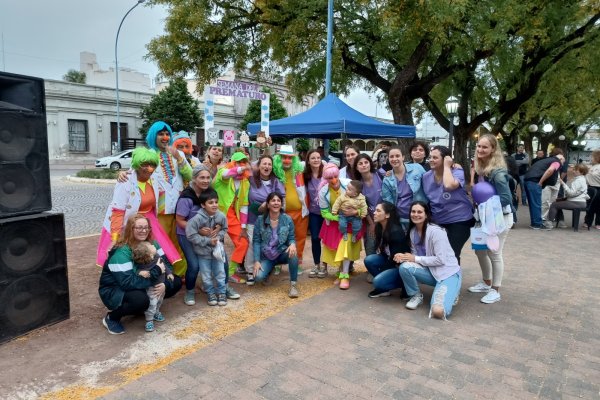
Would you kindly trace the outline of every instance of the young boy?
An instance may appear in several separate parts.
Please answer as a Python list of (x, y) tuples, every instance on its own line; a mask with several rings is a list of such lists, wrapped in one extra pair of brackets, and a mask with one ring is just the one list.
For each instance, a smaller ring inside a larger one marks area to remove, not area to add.
[[(162, 258), (157, 253), (156, 246), (146, 240), (136, 244), (132, 250), (133, 256), (133, 260), (138, 270), (138, 274), (146, 279), (150, 277), (150, 271), (154, 266), (163, 262)], [(149, 307), (145, 312), (146, 323), (145, 328), (146, 332), (150, 332), (154, 331), (154, 321), (163, 322), (165, 319), (160, 310), (161, 305), (164, 298), (164, 294), (158, 297), (154, 296), (153, 286), (146, 290), (149, 297), (150, 303)], [(165, 282), (165, 276), (172, 281), (174, 277), (170, 268), (165, 264), (165, 272), (157, 280), (157, 284)]]
[[(208, 188), (201, 193), (199, 197), (201, 208), (196, 215), (187, 222), (186, 229), (186, 234), (187, 238), (192, 245), (195, 253), (198, 257), (198, 265), (188, 265), (188, 268), (199, 268), (205, 290), (208, 295), (208, 305), (213, 306), (223, 306), (227, 305), (226, 289), (226, 278), (225, 271), (223, 267), (223, 260), (220, 260), (213, 255), (214, 248), (220, 241), (223, 246), (224, 236), (228, 229), (227, 220), (224, 214), (218, 208), (218, 194), (214, 189)], [(211, 232), (210, 236), (203, 236), (198, 232), (203, 228), (209, 228)], [(213, 282), (213, 278), (216, 283), (216, 289)]]
[[(347, 227), (349, 223), (351, 225), (352, 233), (352, 241), (353, 243), (357, 241), (357, 235), (362, 227), (362, 218), (366, 216), (368, 207), (366, 201), (365, 196), (361, 194), (362, 188), (362, 182), (355, 180), (349, 181), (349, 183), (344, 194), (340, 195), (335, 202), (332, 208), (332, 213), (335, 215), (339, 215), (339, 227), (340, 231), (343, 235), (344, 240), (348, 240)], [(350, 208), (357, 210), (358, 214), (355, 216), (344, 216), (341, 210), (345, 208)]]

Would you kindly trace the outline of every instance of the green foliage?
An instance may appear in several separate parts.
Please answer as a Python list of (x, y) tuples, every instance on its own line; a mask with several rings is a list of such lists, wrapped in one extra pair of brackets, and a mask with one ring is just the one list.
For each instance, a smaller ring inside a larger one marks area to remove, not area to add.
[(86, 76), (85, 72), (81, 72), (73, 69), (71, 69), (64, 75), (63, 76), (63, 80), (68, 81), (66, 82), (85, 84), (86, 82)]
[(304, 151), (308, 151), (310, 148), (309, 139), (299, 138), (297, 139), (296, 140), (296, 150), (297, 152)]
[(189, 132), (195, 130), (195, 128), (202, 126), (203, 120), (200, 113), (198, 100), (194, 99), (191, 95), (188, 90), (186, 81), (182, 78), (175, 78), (169, 82), (168, 86), (153, 97), (150, 103), (142, 108), (140, 116), (143, 120), (143, 124), (139, 131), (144, 138), (150, 126), (157, 120), (161, 120), (169, 124), (174, 132), (184, 130)]
[(115, 171), (108, 169), (85, 169), (77, 172), (76, 176), (81, 178), (98, 179), (116, 179), (118, 174), (121, 171)]

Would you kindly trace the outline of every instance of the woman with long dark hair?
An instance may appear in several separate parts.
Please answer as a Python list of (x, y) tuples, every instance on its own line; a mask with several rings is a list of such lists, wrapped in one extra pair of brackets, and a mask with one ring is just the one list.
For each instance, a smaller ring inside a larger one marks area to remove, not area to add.
[(314, 265), (308, 275), (310, 279), (315, 277), (324, 278), (327, 276), (327, 271), (326, 266), (321, 264), (321, 245), (319, 235), (324, 219), (321, 214), (319, 203), (319, 187), (323, 172), (323, 164), (321, 156), (317, 149), (312, 149), (307, 153), (304, 171), (304, 181), (307, 188), (309, 215), (309, 230), (311, 238), (311, 246)]
[(375, 239), (375, 223), (373, 219), (376, 206), (382, 201), (381, 195), (382, 179), (376, 171), (376, 166), (371, 157), (365, 154), (360, 154), (355, 158), (354, 165), (354, 174), (353, 178), (363, 183), (362, 194), (365, 196), (368, 207), (368, 212), (365, 218), (367, 230), (364, 239), (364, 246), (366, 255), (374, 254), (376, 250)]
[(397, 254), (410, 252), (410, 247), (406, 234), (399, 221), (396, 211), (396, 207), (392, 203), (384, 202), (380, 202), (375, 208), (373, 217), (375, 225), (375, 237), (376, 253), (367, 256), (364, 261), (365, 266), (369, 272), (373, 277), (373, 284), (374, 288), (368, 295), (372, 298), (388, 296), (391, 289), (401, 288), (403, 292), (402, 295), (406, 297), (404, 285), (398, 271), (398, 264), (394, 260), (394, 256)]
[(394, 261), (400, 263), (399, 272), (406, 289), (406, 293), (411, 297), (405, 307), (413, 310), (423, 303), (423, 295), (419, 287), (419, 283), (435, 287), (432, 296), (429, 316), (440, 319), (445, 319), (450, 315), (459, 295), (462, 281), (461, 269), (444, 229), (432, 222), (432, 216), (430, 208), (425, 202), (415, 201), (410, 208), (410, 214), (409, 235), (412, 252), (394, 255)]
[(354, 162), (356, 157), (361, 154), (360, 150), (357, 146), (353, 145), (349, 145), (345, 147), (343, 154), (344, 154), (345, 166), (339, 170), (339, 179), (351, 179), (354, 175)]
[(470, 228), (474, 226), (473, 207), (465, 188), (464, 169), (456, 167), (450, 155), (450, 150), (444, 146), (435, 146), (430, 153), (430, 160), (431, 170), (424, 174), (422, 180), (423, 189), (431, 208), (432, 221), (445, 229), (450, 243), (459, 262), (462, 248), (470, 236)]
[(256, 221), (253, 232), (254, 268), (255, 281), (264, 281), (269, 275), (275, 266), (279, 264), (288, 264), (290, 276), (290, 289), (288, 294), (290, 298), (297, 298), (299, 295), (297, 287), (298, 261), (294, 230), (295, 232), (293, 219), (282, 211), (283, 201), (283, 196), (277, 192), (271, 192), (266, 199), (266, 209), (263, 215), (260, 215)]

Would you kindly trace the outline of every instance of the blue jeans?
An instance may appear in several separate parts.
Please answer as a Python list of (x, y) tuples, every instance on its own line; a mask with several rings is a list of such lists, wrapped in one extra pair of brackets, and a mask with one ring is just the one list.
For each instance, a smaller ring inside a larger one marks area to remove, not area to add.
[[(214, 258), (204, 258), (198, 257), (198, 263), (204, 287), (207, 294), (225, 294), (226, 290), (226, 276), (223, 267), (223, 262)], [(213, 282), (213, 277), (216, 284), (216, 290)]]
[(320, 214), (309, 213), (309, 229), (311, 237), (311, 246), (313, 258), (314, 265), (319, 265), (321, 258), (321, 241), (319, 236), (320, 232), (324, 219)]
[(366, 257), (364, 261), (364, 265), (373, 277), (373, 287), (378, 290), (383, 291), (387, 291), (401, 287), (404, 297), (406, 292), (403, 281), (398, 272), (397, 264), (387, 258), (387, 256), (379, 254), (373, 254)]
[(526, 192), (530, 214), (531, 226), (536, 227), (542, 227), (542, 216), (541, 212), (542, 192), (542, 187), (538, 183), (538, 181), (525, 181)]
[(290, 281), (294, 282), (297, 281), (298, 269), (298, 259), (296, 256), (292, 257), (289, 257), (287, 252), (283, 252), (274, 260), (269, 260), (264, 257), (261, 261), (261, 269), (255, 277), (255, 280), (259, 282), (265, 280), (271, 272), (275, 265), (284, 264), (288, 264), (289, 271), (290, 277)]
[(194, 251), (193, 246), (187, 239), (186, 235), (177, 234), (177, 238), (181, 248), (183, 252), (187, 262), (187, 267), (185, 275), (185, 285), (187, 290), (194, 290), (196, 282), (199, 272), (199, 264), (198, 257)]
[(412, 297), (420, 292), (419, 283), (435, 287), (431, 299), (431, 306), (436, 305), (442, 305), (445, 311), (445, 318), (450, 315), (455, 302), (460, 292), (462, 280), (462, 275), (460, 271), (443, 280), (438, 282), (433, 276), (428, 268), (412, 262), (403, 262), (399, 268), (399, 273), (403, 280), (406, 287), (407, 294)]
[(340, 213), (338, 222), (340, 231), (343, 235), (347, 235), (347, 230), (348, 224), (350, 224), (353, 237), (355, 238), (357, 234), (358, 234), (362, 227), (362, 219), (359, 217), (347, 217)]
[(521, 187), (521, 199), (522, 205), (527, 205), (527, 199), (525, 183), (525, 175), (520, 175), (518, 184), (519, 183)]

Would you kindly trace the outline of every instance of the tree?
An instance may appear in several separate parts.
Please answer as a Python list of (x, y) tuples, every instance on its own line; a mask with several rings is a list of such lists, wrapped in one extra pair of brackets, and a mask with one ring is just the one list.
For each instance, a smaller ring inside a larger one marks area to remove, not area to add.
[(68, 81), (66, 82), (85, 84), (86, 82), (86, 76), (85, 72), (81, 72), (73, 69), (71, 69), (64, 75), (63, 76), (63, 80)]
[(169, 124), (175, 133), (181, 130), (190, 131), (194, 131), (195, 128), (202, 126), (203, 122), (199, 109), (199, 102), (191, 96), (188, 90), (186, 81), (182, 78), (177, 78), (170, 81), (167, 87), (154, 96), (148, 105), (143, 107), (140, 116), (143, 120), (143, 124), (140, 129), (140, 133), (145, 136), (150, 126), (157, 120), (161, 120)]
[[(267, 87), (263, 87), (261, 91), (270, 94), (270, 103), (269, 107), (270, 117), (270, 121), (272, 121), (288, 117), (287, 111), (277, 97), (274, 91)], [(245, 116), (239, 126), (241, 130), (247, 130), (248, 123), (261, 122), (261, 100), (251, 100), (248, 106)], [(286, 144), (289, 139), (273, 137), (273, 143), (280, 144)]]
[[(402, 1), (394, 0), (376, 1), (336, 0), (335, 5), (335, 22), (333, 64), (333, 91), (344, 94), (358, 85), (377, 93), (387, 102), (396, 123), (413, 124), (413, 105), (420, 98), (441, 125), (448, 130), (449, 122), (442, 111), (444, 101), (452, 93), (461, 95), (456, 133), (456, 149), (460, 156), (470, 135), (484, 122), (490, 121), (494, 131), (499, 131), (537, 91), (541, 79), (550, 67), (572, 51), (598, 41), (600, 9), (597, 2), (550, 0), (541, 4), (536, 0), (465, 0), (452, 2)], [(169, 6), (165, 35), (153, 39), (149, 45), (149, 55), (167, 76), (194, 72), (199, 81), (206, 82), (217, 77), (229, 66), (239, 70), (248, 68), (257, 75), (275, 70), (287, 74), (287, 83), (295, 96), (322, 91), (325, 62), (326, 2), (319, 0), (233, 0), (225, 2), (218, 0), (202, 0), (190, 5), (179, 0), (155, 0)]]

